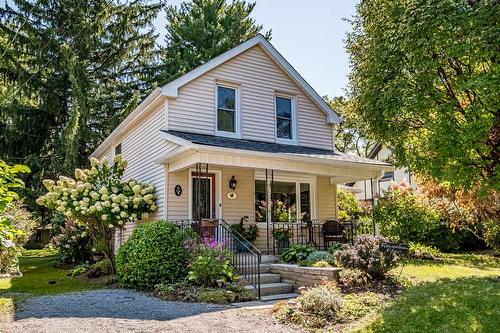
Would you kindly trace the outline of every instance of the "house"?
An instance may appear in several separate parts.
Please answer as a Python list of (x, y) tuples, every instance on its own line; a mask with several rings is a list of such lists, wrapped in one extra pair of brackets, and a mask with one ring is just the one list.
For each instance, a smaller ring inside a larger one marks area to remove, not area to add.
[[(112, 159), (115, 154), (121, 154), (129, 162), (124, 178), (133, 177), (140, 181), (152, 183), (156, 188), (158, 211), (150, 219), (166, 219), (174, 221), (222, 219), (229, 224), (238, 223), (244, 217), (251, 223), (257, 223), (259, 229), (255, 247), (265, 251), (274, 243), (269, 231), (278, 225), (306, 222), (320, 226), (323, 221), (336, 218), (336, 185), (352, 181), (381, 178), (393, 168), (385, 162), (343, 154), (334, 150), (335, 129), (341, 119), (271, 44), (261, 34), (250, 39), (152, 92), (104, 141), (93, 153), (92, 157)], [(117, 245), (127, 239), (135, 225), (129, 223), (117, 240)], [(317, 242), (310, 237), (308, 241)]]
[[(359, 200), (373, 200), (374, 197), (373, 192), (376, 196), (383, 197), (385, 192), (389, 189), (391, 182), (401, 183), (402, 182), (407, 182), (415, 190), (418, 186), (418, 185), (409, 169), (401, 167), (385, 173), (383, 177), (377, 180), (373, 179), (369, 180), (362, 180), (346, 184), (346, 188), (356, 194)], [(372, 149), (368, 155), (368, 158), (386, 162), (386, 161), (390, 160), (392, 153), (391, 149), (379, 143)]]

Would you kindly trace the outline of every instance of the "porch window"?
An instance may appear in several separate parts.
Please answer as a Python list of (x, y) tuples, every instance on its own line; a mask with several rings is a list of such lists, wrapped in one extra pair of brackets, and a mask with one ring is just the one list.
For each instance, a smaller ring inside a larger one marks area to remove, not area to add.
[(224, 133), (229, 134), (236, 134), (237, 130), (237, 90), (234, 88), (223, 86), (217, 85), (217, 130), (220, 134), (224, 135)]
[(294, 117), (293, 102), (292, 98), (281, 96), (276, 96), (275, 100), (276, 114), (276, 136), (278, 140), (290, 141), (294, 140), (294, 130), (295, 122)]
[[(288, 222), (307, 221), (311, 219), (311, 184), (293, 181), (274, 181), (272, 188), (272, 222)], [(264, 180), (255, 180), (255, 222), (266, 222), (266, 192)], [(300, 191), (300, 196), (297, 196), (297, 191)]]

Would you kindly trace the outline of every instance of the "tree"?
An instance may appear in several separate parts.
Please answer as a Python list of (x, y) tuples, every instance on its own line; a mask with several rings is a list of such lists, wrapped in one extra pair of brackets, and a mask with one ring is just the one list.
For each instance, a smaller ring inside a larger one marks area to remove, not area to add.
[(70, 174), (75, 167), (87, 165), (89, 155), (135, 106), (151, 87), (151, 79), (156, 68), (155, 58), (157, 54), (156, 37), (152, 23), (161, 7), (158, 3), (149, 4), (146, 0), (138, 0), (124, 4), (109, 0), (51, 0), (14, 0), (0, 10), (0, 157), (6, 160), (22, 161), (30, 166), (33, 172), (25, 181), (30, 192), (28, 202), (34, 201), (33, 196), (40, 194), (42, 178), (62, 174)]
[[(190, 2), (183, 2), (180, 7), (170, 6), (166, 9), (167, 25), (166, 46), (163, 51), (163, 61), (164, 67), (161, 77), (160, 83), (164, 84), (182, 75), (222, 53), (259, 34), (263, 29), (262, 25), (258, 25), (250, 15), (255, 7), (255, 3), (248, 3), (243, 0), (234, 0), (230, 2), (223, 0), (194, 0)], [(271, 30), (264, 34), (266, 38), (271, 39)]]
[(15, 191), (24, 187), (23, 181), (17, 177), (22, 173), (26, 173), (31, 172), (29, 168), (23, 165), (9, 165), (0, 159), (0, 273), (9, 273), (17, 268), (18, 264), (17, 258), (20, 256), (22, 246), (26, 243), (34, 228), (36, 223), (31, 217), (30, 213), (26, 211), (19, 200), (19, 195)]
[(363, 127), (377, 140), (393, 148), (399, 165), (405, 165), (424, 176), (430, 176), (439, 181), (447, 181), (452, 187), (466, 189), (478, 184), (484, 189), (500, 190), (500, 116), (498, 80), (500, 48), (498, 42), (500, 35), (498, 20), (500, 13), (500, 3), (495, 0), (416, 0), (402, 1), (380, 0), (364, 0), (357, 6), (357, 13), (352, 21), (353, 31), (348, 34), (347, 47), (352, 67), (350, 78), (349, 95)]
[(351, 101), (342, 96), (336, 97), (332, 99), (325, 95), (324, 99), (342, 118), (342, 123), (336, 126), (335, 147), (336, 150), (346, 153), (352, 153), (362, 157), (367, 157), (372, 149), (377, 145), (377, 142), (370, 139), (364, 128), (359, 126), (359, 117), (352, 106)]
[(142, 184), (133, 179), (122, 181), (127, 162), (121, 159), (121, 155), (116, 155), (111, 165), (107, 160), (98, 161), (95, 157), (91, 159), (91, 169), (75, 169), (75, 179), (60, 176), (58, 181), (44, 180), (48, 193), (37, 199), (37, 203), (57, 212), (62, 213), (69, 218), (75, 218), (80, 225), (85, 226), (93, 240), (94, 247), (113, 262), (114, 256), (113, 242), (112, 241), (116, 228), (122, 229), (127, 222), (134, 222), (148, 218), (148, 214), (157, 210), (156, 199), (153, 186), (149, 184)]
[(450, 187), (449, 184), (436, 182), (431, 179), (419, 179), (419, 189), (427, 198), (432, 206), (436, 208), (447, 222), (453, 229), (467, 230), (480, 239), (484, 239), (489, 246), (500, 251), (500, 194), (498, 191), (490, 190), (480, 195), (480, 186), (477, 185), (466, 191)]

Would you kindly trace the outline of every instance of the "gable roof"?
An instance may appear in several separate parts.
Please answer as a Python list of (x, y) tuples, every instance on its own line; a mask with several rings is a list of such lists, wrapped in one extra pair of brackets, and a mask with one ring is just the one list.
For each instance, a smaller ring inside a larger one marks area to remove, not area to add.
[(331, 124), (339, 124), (342, 120), (336, 113), (323, 99), (302, 77), (270, 43), (263, 35), (259, 34), (254, 37), (212, 59), (204, 64), (199, 66), (182, 76), (170, 82), (161, 88), (163, 96), (177, 98), (179, 88), (227, 61), (246, 51), (256, 45), (260, 45), (264, 50), (279, 66), (311, 99), (327, 117), (327, 122)]

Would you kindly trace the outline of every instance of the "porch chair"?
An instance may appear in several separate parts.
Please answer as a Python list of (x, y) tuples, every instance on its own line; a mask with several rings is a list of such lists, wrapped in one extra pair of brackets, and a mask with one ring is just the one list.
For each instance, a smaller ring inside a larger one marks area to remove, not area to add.
[(344, 233), (344, 226), (336, 220), (328, 220), (322, 225), (323, 241), (325, 250), (328, 249), (329, 242), (345, 243), (346, 239)]

